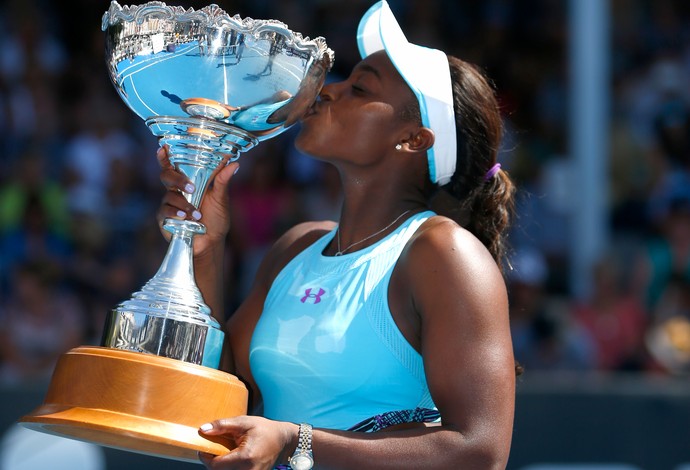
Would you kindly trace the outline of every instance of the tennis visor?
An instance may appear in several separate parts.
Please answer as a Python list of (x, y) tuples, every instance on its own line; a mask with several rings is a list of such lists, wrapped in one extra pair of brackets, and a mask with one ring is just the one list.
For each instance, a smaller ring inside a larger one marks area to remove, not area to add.
[(448, 183), (456, 168), (456, 131), (453, 104), (453, 96), (449, 65), (446, 54), (442, 51), (409, 43), (394, 16), (387, 2), (383, 0), (373, 5), (360, 20), (357, 38), (360, 55), (363, 59), (380, 50), (384, 50), (397, 70), (412, 90), (419, 103), (423, 126), (431, 129), (435, 135), (435, 142), (427, 153), (431, 181), (443, 185)]

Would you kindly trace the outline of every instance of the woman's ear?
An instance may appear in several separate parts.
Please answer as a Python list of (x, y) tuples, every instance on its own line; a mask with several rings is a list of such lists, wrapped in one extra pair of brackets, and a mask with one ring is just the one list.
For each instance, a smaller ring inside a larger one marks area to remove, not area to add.
[(435, 141), (435, 136), (434, 132), (430, 129), (426, 127), (419, 127), (414, 135), (403, 143), (409, 150), (417, 152), (425, 152), (432, 147)]

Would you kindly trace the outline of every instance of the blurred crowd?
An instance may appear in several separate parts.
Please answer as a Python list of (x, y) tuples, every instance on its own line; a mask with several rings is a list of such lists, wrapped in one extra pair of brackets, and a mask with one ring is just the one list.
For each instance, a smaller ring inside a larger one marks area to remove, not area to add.
[[(511, 268), (507, 271), (516, 357), (527, 370), (629, 372), (652, 374), (686, 374), (690, 358), (690, 6), (683, 0), (611, 0), (611, 104), (608, 205), (610, 245), (591, 273), (594, 288), (587, 298), (575, 298), (568, 289), (571, 212), (587, 183), (570, 181), (572, 160), (568, 155), (568, 29), (566, 0), (388, 0), (412, 41), (437, 47), (481, 66), (494, 81), (505, 117), (506, 135), (499, 160), (519, 184), (516, 224), (511, 235)], [(141, 287), (157, 270), (167, 249), (154, 218), (162, 193), (155, 154), (158, 144), (144, 124), (119, 99), (106, 72), (101, 17), (110, 4), (105, 0), (6, 0), (0, 4), (0, 334), (0, 385), (46, 381), (60, 353), (80, 344), (99, 344), (105, 314)], [(230, 196), (234, 209), (234, 225), (227, 241), (227, 315), (247, 291), (257, 264), (276, 236), (293, 224), (306, 219), (337, 219), (340, 200), (337, 174), (330, 167), (299, 153), (293, 148), (294, 128), (244, 154)], [(331, 79), (344, 76), (358, 59), (355, 38), (356, 24), (371, 0), (217, 0), (221, 9), (244, 16), (279, 19), (307, 36), (324, 36), (337, 56)], [(201, 9), (206, 2), (167, 2)]]

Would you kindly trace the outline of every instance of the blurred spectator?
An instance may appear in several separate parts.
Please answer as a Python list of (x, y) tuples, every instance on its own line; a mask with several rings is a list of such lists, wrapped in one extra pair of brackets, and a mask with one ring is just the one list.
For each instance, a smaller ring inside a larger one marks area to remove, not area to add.
[(690, 374), (690, 280), (684, 276), (674, 275), (669, 281), (654, 310), (652, 320), (652, 324), (647, 335), (647, 344), (656, 365), (666, 372), (686, 375)]
[(0, 73), (10, 81), (20, 81), (25, 74), (32, 68), (48, 75), (57, 75), (64, 69), (66, 62), (66, 52), (61, 41), (46, 24), (50, 17), (42, 13), (37, 2), (32, 0), (14, 0), (8, 2), (4, 8), (5, 12), (11, 20), (3, 22), (4, 27), (0, 36)]
[(5, 144), (0, 148), (9, 159), (13, 159), (30, 143), (40, 140), (54, 145), (59, 136), (60, 122), (55, 84), (66, 65), (66, 53), (63, 43), (48, 25), (50, 14), (46, 11), (39, 11), (40, 7), (34, 0), (22, 1), (12, 0), (0, 7), (0, 19), (4, 10), (10, 20), (2, 22), (0, 30), (0, 109), (6, 111), (0, 121), (3, 127), (3, 139)]
[(47, 228), (54, 233), (66, 236), (68, 232), (68, 222), (69, 216), (66, 205), (66, 194), (56, 179), (49, 177), (46, 159), (39, 149), (33, 148), (28, 150), (9, 166), (10, 170), (10, 177), (6, 183), (0, 187), (0, 235), (18, 229), (22, 223), (31, 198), (35, 198), (45, 212)]
[(690, 280), (690, 196), (680, 195), (670, 198), (657, 212), (655, 220), (657, 229), (656, 234), (648, 239), (643, 255), (638, 266), (638, 282), (641, 289), (645, 294), (646, 306), (650, 312), (655, 310), (662, 295), (671, 280), (676, 276)]
[(652, 313), (652, 320), (656, 323), (661, 323), (671, 318), (678, 317), (684, 317), (690, 321), (690, 279), (686, 276), (676, 275), (672, 275), (658, 301), (656, 307)]
[(14, 290), (16, 287), (11, 275), (18, 266), (28, 262), (41, 262), (59, 271), (63, 271), (71, 261), (72, 247), (68, 240), (59, 232), (51, 228), (46, 210), (38, 194), (28, 194), (25, 203), (21, 223), (14, 228), (0, 235), (0, 292)]
[(94, 222), (105, 223), (104, 208), (108, 206), (107, 195), (111, 166), (119, 159), (126, 165), (131, 164), (128, 160), (133, 159), (139, 150), (134, 140), (124, 129), (121, 122), (121, 107), (125, 104), (115, 102), (97, 91), (86, 97), (86, 101), (78, 110), (78, 116), (81, 126), (79, 132), (69, 140), (65, 149), (65, 165), (64, 172), (65, 182), (68, 193), (68, 207), (74, 215), (91, 218)]
[(4, 385), (47, 381), (50, 378), (57, 358), (69, 349), (79, 345), (83, 339), (83, 312), (78, 302), (69, 291), (61, 288), (59, 281), (59, 272), (51, 265), (38, 262), (30, 262), (18, 266), (15, 270), (14, 288), (0, 308), (0, 351), (2, 359), (0, 366), (0, 380)]
[(86, 314), (85, 328), (89, 337), (96, 337), (102, 329), (102, 322), (99, 326), (94, 325), (102, 319), (106, 308), (112, 308), (114, 305), (107, 305), (104, 298), (107, 266), (109, 258), (108, 253), (110, 248), (107, 233), (101, 224), (95, 223), (87, 218), (75, 218), (73, 234), (73, 250), (66, 275), (67, 281), (77, 296)]
[(653, 122), (655, 139), (658, 144), (659, 150), (663, 156), (668, 169), (686, 171), (690, 170), (690, 107), (679, 89), (682, 85), (668, 90), (662, 97), (662, 101)]
[(539, 251), (532, 249), (517, 250), (511, 261), (512, 267), (508, 280), (510, 303), (510, 319), (516, 360), (527, 370), (588, 370), (595, 367), (595, 352), (593, 342), (587, 332), (571, 320), (563, 301), (550, 297), (545, 287), (548, 274), (546, 262)]
[(128, 160), (119, 158), (111, 161), (108, 170), (105, 197), (105, 204), (102, 208), (105, 228), (109, 234), (111, 255), (113, 251), (120, 253), (131, 253), (137, 243), (136, 235), (142, 231), (144, 224), (149, 223), (155, 224), (155, 214), (153, 204), (156, 200), (147, 200), (140, 181), (138, 169), (134, 163)]
[(576, 321), (588, 332), (594, 343), (596, 356), (596, 367), (601, 370), (610, 371), (630, 370), (638, 371), (643, 369), (645, 360), (643, 356), (644, 345), (643, 340), (648, 320), (643, 303), (638, 294), (631, 291), (629, 283), (625, 282), (621, 267), (613, 257), (607, 257), (596, 265), (593, 271), (593, 292), (589, 300), (573, 305), (573, 314)]
[(531, 179), (522, 181), (516, 193), (516, 211), (518, 215), (511, 228), (510, 241), (517, 247), (538, 247), (539, 255), (544, 259), (550, 275), (544, 281), (544, 288), (547, 294), (567, 295), (568, 276), (567, 259), (571, 242), (571, 225), (570, 216), (577, 201), (577, 182), (573, 180), (572, 162), (564, 158), (552, 156), (549, 160), (533, 168)]

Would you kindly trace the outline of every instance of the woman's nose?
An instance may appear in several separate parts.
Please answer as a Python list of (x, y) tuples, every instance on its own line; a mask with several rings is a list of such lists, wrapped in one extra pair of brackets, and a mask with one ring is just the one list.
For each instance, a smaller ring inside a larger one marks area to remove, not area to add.
[(319, 99), (323, 101), (328, 101), (333, 100), (336, 95), (337, 91), (336, 87), (337, 83), (328, 83), (323, 86), (319, 95)]

